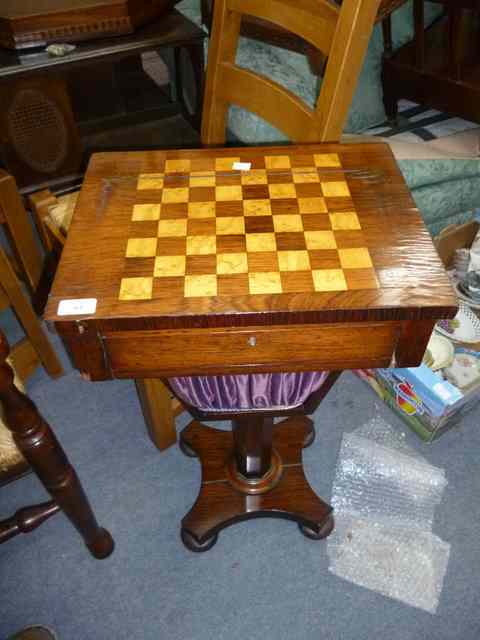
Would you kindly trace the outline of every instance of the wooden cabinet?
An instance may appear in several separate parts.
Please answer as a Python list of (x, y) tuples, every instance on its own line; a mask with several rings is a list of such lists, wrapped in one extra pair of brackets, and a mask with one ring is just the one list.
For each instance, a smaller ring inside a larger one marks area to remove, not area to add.
[(102, 0), (36, 0), (34, 4), (29, 0), (2, 0), (0, 8), (0, 46), (15, 49), (43, 46), (51, 42), (73, 42), (106, 36), (131, 33), (139, 26), (157, 18), (176, 4), (180, 0), (113, 0), (109, 2)]

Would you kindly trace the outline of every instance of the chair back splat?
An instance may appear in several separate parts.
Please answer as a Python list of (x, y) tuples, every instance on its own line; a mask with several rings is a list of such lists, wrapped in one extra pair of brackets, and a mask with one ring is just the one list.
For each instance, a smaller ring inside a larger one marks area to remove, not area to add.
[[(296, 143), (321, 142), (335, 142), (339, 140), (343, 129), (381, 0), (345, 0), (340, 8), (327, 0), (216, 0), (210, 45), (202, 126), (202, 142), (207, 145), (224, 145), (228, 110), (232, 104), (253, 112), (270, 123)], [(268, 21), (297, 35), (319, 50), (328, 58), (319, 95), (314, 110), (290, 91), (265, 76), (238, 66), (235, 61), (239, 39), (241, 20), (244, 15)]]

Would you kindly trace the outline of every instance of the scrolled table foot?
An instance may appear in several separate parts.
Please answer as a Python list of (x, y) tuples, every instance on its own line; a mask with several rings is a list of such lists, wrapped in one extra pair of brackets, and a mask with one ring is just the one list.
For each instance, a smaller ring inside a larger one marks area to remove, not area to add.
[(316, 432), (314, 427), (313, 424), (307, 427), (307, 431), (304, 439), (303, 446), (304, 449), (309, 447), (314, 443), (316, 436)]
[(323, 539), (327, 537), (332, 533), (334, 526), (334, 517), (330, 514), (322, 524), (319, 528), (318, 531), (299, 522), (298, 525), (301, 532), (304, 536), (310, 539), (315, 540), (319, 540)]
[(204, 552), (210, 550), (216, 543), (218, 539), (218, 534), (213, 535), (202, 543), (198, 542), (197, 538), (184, 528), (182, 526), (181, 533), (181, 538), (183, 543), (188, 550), (195, 552)]

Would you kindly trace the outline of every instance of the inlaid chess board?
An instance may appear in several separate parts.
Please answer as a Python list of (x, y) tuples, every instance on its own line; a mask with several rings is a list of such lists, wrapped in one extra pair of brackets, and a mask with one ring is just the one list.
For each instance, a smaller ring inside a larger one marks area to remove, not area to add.
[(162, 172), (140, 174), (137, 179), (128, 235), (124, 249), (124, 268), (118, 287), (119, 301), (150, 300), (161, 298), (211, 298), (225, 296), (319, 292), (340, 292), (363, 289), (378, 289), (379, 283), (362, 228), (362, 217), (351, 194), (348, 171), (344, 170), (339, 153), (276, 153), (273, 148), (271, 153), (255, 157), (247, 164), (233, 153), (228, 157), (200, 156), (189, 158), (166, 159)]
[(167, 328), (246, 326), (251, 324), (359, 322), (418, 318), (451, 317), (451, 288), (430, 237), (388, 146), (381, 143), (143, 151), (95, 154), (90, 161), (48, 303), (47, 318), (57, 322), (59, 305), (65, 300), (86, 300), (95, 307), (95, 332), (104, 321), (106, 330), (119, 326), (129, 329), (133, 326), (146, 331)]

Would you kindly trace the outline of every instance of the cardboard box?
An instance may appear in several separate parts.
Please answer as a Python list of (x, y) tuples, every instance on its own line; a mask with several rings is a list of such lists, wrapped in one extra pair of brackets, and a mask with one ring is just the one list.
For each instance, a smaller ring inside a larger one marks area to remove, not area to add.
[[(369, 385), (381, 399), (419, 435), (422, 440), (430, 442), (437, 438), (446, 431), (459, 423), (462, 417), (480, 401), (480, 384), (465, 392), (443, 378), (441, 374), (432, 371), (425, 365), (414, 368), (406, 368), (366, 370), (360, 370), (355, 373)], [(480, 353), (473, 352), (476, 357), (480, 358)], [(461, 350), (462, 346), (455, 349)]]
[(479, 221), (474, 220), (461, 225), (452, 225), (443, 230), (434, 240), (437, 251), (443, 263), (447, 269), (451, 267), (455, 251), (462, 248), (470, 248), (480, 227)]
[[(426, 442), (430, 442), (458, 423), (465, 414), (480, 401), (480, 381), (467, 387), (461, 388), (448, 381), (441, 372), (433, 372), (425, 364), (415, 368), (380, 369), (374, 370), (360, 370), (356, 372), (377, 394), (398, 415)], [(448, 227), (434, 241), (439, 255), (447, 269), (451, 267), (454, 255), (457, 249), (470, 247), (479, 229), (480, 225), (476, 220), (465, 224)], [(452, 342), (456, 356), (463, 356), (472, 360), (476, 359), (480, 360), (480, 343), (466, 343)]]

